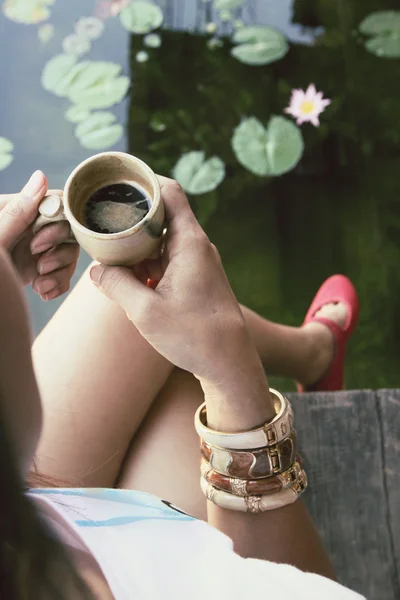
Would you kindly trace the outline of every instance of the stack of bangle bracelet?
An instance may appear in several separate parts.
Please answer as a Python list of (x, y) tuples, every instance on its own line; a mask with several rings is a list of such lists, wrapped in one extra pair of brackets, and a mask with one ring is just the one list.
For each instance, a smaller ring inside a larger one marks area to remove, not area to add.
[(297, 441), (292, 407), (286, 397), (271, 388), (270, 393), (274, 403), (275, 417), (260, 428), (240, 433), (225, 433), (208, 429), (205, 403), (196, 411), (195, 422), (196, 430), (201, 439), (201, 488), (208, 500), (223, 508), (252, 513), (258, 513), (282, 507), (295, 502), (307, 487), (307, 478), (300, 458), (297, 454)]

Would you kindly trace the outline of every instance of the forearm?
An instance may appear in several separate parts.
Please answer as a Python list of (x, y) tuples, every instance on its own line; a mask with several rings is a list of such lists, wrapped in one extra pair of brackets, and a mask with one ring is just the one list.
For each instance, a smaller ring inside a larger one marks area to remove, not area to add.
[[(230, 537), (234, 543), (235, 551), (244, 557), (250, 557), (294, 565), (304, 571), (313, 572), (333, 578), (333, 569), (307, 510), (301, 500), (285, 507), (258, 514), (252, 514), (224, 509), (208, 501), (208, 519), (209, 523)], [(274, 409), (269, 393), (268, 383), (261, 366), (257, 360), (253, 360), (250, 349), (247, 363), (241, 362), (241, 372), (236, 369), (232, 371), (230, 376), (224, 380), (230, 382), (216, 386), (207, 382), (202, 382), (206, 400), (208, 428), (224, 432), (239, 432), (259, 427), (274, 416)]]
[(269, 511), (255, 515), (221, 508), (211, 502), (207, 502), (208, 522), (213, 526), (230, 537), (233, 541), (235, 551), (240, 555), (246, 558), (256, 558), (279, 563), (290, 564), (303, 571), (316, 573), (334, 579), (334, 571), (310, 516), (302, 500), (298, 501), (283, 508)]

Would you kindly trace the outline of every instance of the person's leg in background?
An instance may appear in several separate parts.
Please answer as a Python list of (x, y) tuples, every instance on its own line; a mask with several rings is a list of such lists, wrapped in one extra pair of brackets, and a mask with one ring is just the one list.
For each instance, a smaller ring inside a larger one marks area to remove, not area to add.
[[(294, 380), (306, 386), (313, 384), (321, 378), (329, 367), (334, 355), (334, 339), (329, 328), (316, 322), (309, 323), (302, 327), (290, 327), (268, 321), (249, 309), (242, 306), (242, 311), (266, 371), (268, 375), (286, 377)], [(315, 316), (331, 319), (341, 327), (345, 325), (347, 314), (346, 304), (341, 303), (328, 303)]]

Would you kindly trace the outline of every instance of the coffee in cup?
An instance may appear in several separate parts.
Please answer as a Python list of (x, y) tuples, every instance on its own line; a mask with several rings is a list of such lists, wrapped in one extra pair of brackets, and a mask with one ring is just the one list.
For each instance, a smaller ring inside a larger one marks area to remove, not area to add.
[(164, 226), (164, 207), (162, 202), (158, 180), (153, 171), (141, 160), (128, 154), (116, 152), (106, 152), (91, 157), (76, 167), (67, 180), (62, 197), (53, 194), (45, 197), (39, 208), (40, 216), (34, 225), (34, 233), (45, 225), (54, 221), (67, 220), (70, 224), (73, 241), (77, 241), (92, 258), (107, 265), (133, 265), (154, 254), (160, 244)]

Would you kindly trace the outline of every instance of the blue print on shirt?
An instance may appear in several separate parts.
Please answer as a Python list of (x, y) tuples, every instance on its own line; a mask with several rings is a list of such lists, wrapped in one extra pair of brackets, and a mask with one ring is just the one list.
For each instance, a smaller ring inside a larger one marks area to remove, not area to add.
[(153, 516), (144, 516), (136, 517), (132, 516), (109, 518), (111, 519), (97, 521), (89, 520), (76, 520), (75, 524), (81, 527), (100, 527), (121, 526), (130, 524), (142, 521), (155, 520), (160, 520), (165, 521), (169, 520), (178, 521), (190, 521), (195, 520), (191, 517), (182, 515), (181, 517), (177, 515), (176, 517), (170, 514), (162, 516), (157, 517)]
[[(195, 519), (169, 503), (151, 495), (143, 492), (138, 492), (130, 490), (124, 490), (104, 488), (82, 488), (80, 489), (41, 489), (29, 490), (34, 494), (50, 496), (69, 497), (78, 497), (99, 500), (103, 500), (120, 504), (127, 506), (129, 514), (98, 520), (87, 518), (81, 518), (73, 519), (76, 525), (80, 527), (100, 527), (121, 526), (148, 520), (169, 520), (189, 522)], [(132, 507), (138, 507), (137, 514), (132, 514)], [(64, 501), (68, 506), (68, 499)]]

